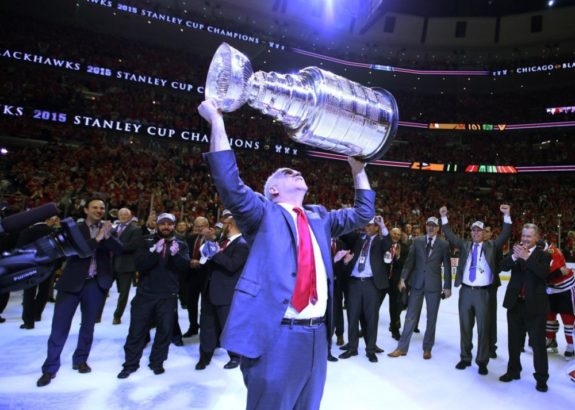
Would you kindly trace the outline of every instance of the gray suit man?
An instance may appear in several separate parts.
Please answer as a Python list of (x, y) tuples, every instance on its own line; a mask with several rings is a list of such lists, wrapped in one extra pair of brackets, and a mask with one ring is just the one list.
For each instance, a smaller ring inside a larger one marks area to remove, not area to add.
[[(426, 301), (427, 315), (427, 323), (423, 343), (423, 359), (431, 359), (431, 350), (434, 344), (436, 324), (440, 301), (442, 297), (447, 298), (451, 296), (451, 272), (450, 251), (448, 242), (438, 237), (439, 223), (437, 217), (428, 217), (426, 224), (426, 235), (415, 238), (411, 247), (403, 268), (399, 285), (399, 289), (403, 291), (406, 287), (406, 281), (411, 286), (404, 328), (396, 349), (387, 355), (391, 357), (405, 356), (408, 351), (411, 337), (416, 326), (421, 312), (424, 296)], [(443, 266), (443, 288), (442, 285), (442, 264)]]
[(496, 240), (483, 240), (484, 223), (480, 221), (473, 222), (471, 226), (471, 240), (464, 240), (456, 236), (452, 231), (448, 223), (447, 210), (445, 206), (439, 210), (443, 231), (450, 244), (458, 248), (460, 253), (455, 281), (455, 287), (462, 286), (459, 296), (460, 352), (460, 360), (455, 367), (460, 370), (471, 366), (473, 329), (476, 320), (477, 322), (478, 342), (476, 358), (480, 375), (488, 375), (487, 365), (489, 360), (490, 338), (490, 319), (489, 308), (492, 295), (491, 288), (498, 285), (496, 279), (498, 271), (497, 255), (502, 245), (507, 241), (511, 234), (510, 206), (502, 204), (500, 210), (504, 216), (504, 222), (501, 234)]

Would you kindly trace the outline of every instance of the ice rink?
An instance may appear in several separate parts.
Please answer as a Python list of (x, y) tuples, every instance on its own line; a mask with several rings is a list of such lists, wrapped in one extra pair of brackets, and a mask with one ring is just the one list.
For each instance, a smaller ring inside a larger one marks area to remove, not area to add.
[[(78, 333), (80, 316), (78, 310), (71, 333), (62, 355), (62, 367), (50, 385), (40, 388), (36, 387), (36, 381), (41, 374), (40, 368), (44, 360), (54, 304), (49, 303), (40, 322), (31, 330), (20, 330), (21, 300), (22, 292), (14, 292), (3, 315), (8, 321), (0, 325), (0, 409), (52, 410), (59, 409), (89, 410), (114, 409), (122, 410), (207, 409), (227, 410), (244, 408), (246, 392), (239, 369), (223, 370), (229, 356), (219, 348), (207, 370), (195, 371), (194, 366), (198, 359), (198, 336), (186, 340), (183, 347), (170, 346), (169, 358), (165, 363), (166, 373), (156, 376), (146, 367), (150, 343), (144, 352), (140, 369), (125, 380), (116, 379), (123, 361), (123, 346), (129, 326), (129, 309), (120, 325), (112, 325), (112, 315), (118, 295), (113, 287), (107, 301), (102, 323), (97, 324), (89, 363), (93, 370), (87, 375), (72, 370), (72, 356)], [(549, 354), (550, 377), (548, 393), (535, 391), (532, 357), (529, 351), (522, 355), (523, 370), (521, 380), (508, 383), (499, 382), (497, 378), (505, 372), (507, 360), (507, 334), (505, 309), (500, 306), (498, 321), (498, 358), (490, 361), (488, 376), (479, 375), (475, 364), (464, 371), (453, 368), (459, 360), (459, 336), (457, 307), (458, 289), (454, 289), (454, 295), (441, 303), (432, 360), (422, 360), (422, 340), (425, 327), (425, 306), (423, 311), (420, 326), (422, 333), (413, 336), (409, 353), (406, 357), (392, 359), (386, 355), (397, 346), (387, 329), (389, 321), (387, 298), (383, 304), (380, 317), (378, 344), (386, 352), (379, 355), (379, 363), (370, 363), (365, 356), (363, 341), (360, 342), (360, 355), (329, 364), (322, 409), (371, 410), (391, 408), (412, 409), (463, 409), (467, 410), (524, 409), (572, 409), (574, 405), (575, 383), (570, 381), (567, 372), (575, 363), (566, 361), (562, 355), (565, 345), (562, 327), (558, 336), (559, 354)], [(185, 332), (187, 326), (187, 313), (180, 309), (180, 324)], [(506, 281), (498, 293), (499, 306), (503, 298)], [(333, 354), (339, 355), (339, 348), (334, 345)]]

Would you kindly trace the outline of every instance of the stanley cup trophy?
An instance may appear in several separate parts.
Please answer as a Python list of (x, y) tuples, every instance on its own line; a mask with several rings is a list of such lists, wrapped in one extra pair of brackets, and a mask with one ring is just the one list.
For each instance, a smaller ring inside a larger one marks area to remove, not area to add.
[(210, 64), (205, 90), (206, 98), (215, 100), (220, 110), (224, 112), (233, 112), (247, 102), (251, 106), (283, 123), (289, 135), (294, 141), (322, 149), (354, 157), (365, 162), (379, 158), (388, 150), (396, 133), (398, 121), (398, 109), (394, 97), (386, 90), (369, 88), (352, 81), (316, 67), (308, 67), (301, 70), (296, 74), (283, 74), (259, 71), (254, 74), (250, 62), (247, 57), (226, 43), (222, 43), (217, 50)]

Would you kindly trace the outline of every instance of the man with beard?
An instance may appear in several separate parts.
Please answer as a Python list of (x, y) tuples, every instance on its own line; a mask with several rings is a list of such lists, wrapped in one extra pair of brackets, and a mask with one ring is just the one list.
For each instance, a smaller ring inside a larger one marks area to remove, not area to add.
[(156, 331), (149, 359), (149, 368), (157, 375), (164, 373), (163, 362), (167, 359), (169, 347), (175, 322), (174, 317), (177, 307), (177, 302), (180, 271), (187, 271), (189, 264), (189, 255), (186, 243), (176, 238), (174, 234), (175, 216), (169, 213), (161, 213), (157, 219), (157, 233), (152, 237), (146, 239), (144, 245), (138, 252), (136, 258), (136, 267), (141, 274), (141, 281), (135, 297), (132, 301), (130, 327), (124, 348), (125, 352), (125, 360), (122, 371), (116, 377), (123, 379), (128, 377), (139, 368), (139, 362), (146, 344), (150, 322), (155, 319)]

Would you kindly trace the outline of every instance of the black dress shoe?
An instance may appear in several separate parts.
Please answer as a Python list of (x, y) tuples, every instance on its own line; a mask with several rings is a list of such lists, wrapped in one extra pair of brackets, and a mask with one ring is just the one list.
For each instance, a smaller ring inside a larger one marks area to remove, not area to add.
[(375, 346), (375, 353), (379, 354), (384, 352), (384, 350), (377, 346)]
[(20, 325), (20, 329), (34, 329), (34, 324), (29, 324), (23, 323), (25, 324)]
[(161, 366), (159, 367), (157, 367), (152, 369), (154, 374), (157, 375), (163, 374), (165, 371), (165, 369)]
[(127, 369), (123, 369), (117, 376), (118, 379), (125, 379), (129, 377), (131, 373), (135, 372)]
[(489, 357), (492, 359), (496, 359), (497, 357), (497, 353), (495, 351), (491, 351), (493, 352), (490, 352)]
[(466, 361), (462, 360), (456, 364), (455, 368), (461, 370), (462, 370), (472, 365), (470, 361)]
[(357, 356), (358, 355), (358, 351), (354, 349), (350, 349), (339, 355), (339, 358), (343, 359), (347, 359), (353, 356)]
[(366, 356), (367, 356), (369, 361), (373, 363), (379, 362), (377, 356), (373, 353), (367, 353)]
[(520, 379), (520, 375), (516, 374), (506, 373), (505, 374), (499, 377), (499, 380), (503, 382), (509, 382), (513, 380), (518, 380)]
[(35, 320), (37, 322), (41, 321), (41, 315), (35, 315), (34, 321)]
[(173, 340), (172, 343), (176, 346), (180, 347), (184, 345), (183, 341), (180, 337), (180, 339)]
[(396, 332), (392, 332), (392, 338), (398, 341), (400, 340), (400, 334), (397, 330)]
[(229, 362), (224, 365), (224, 369), (233, 369), (238, 367), (240, 363), (239, 360), (240, 359), (231, 359)]
[(195, 369), (198, 370), (204, 370), (207, 366), (210, 363), (203, 360), (201, 360), (195, 365)]
[(488, 373), (487, 365), (485, 364), (479, 364), (478, 367), (479, 365), (478, 373), (481, 375), (487, 375)]
[(345, 344), (341, 346), (340, 345), (340, 350), (346, 351), (350, 349), (350, 346), (348, 342), (347, 344)]
[(331, 354), (328, 354), (327, 360), (331, 362), (338, 362), (338, 358), (337, 358), (330, 353)]
[(420, 330), (417, 326), (414, 330), (414, 333), (420, 333)]
[(545, 381), (537, 381), (536, 386), (536, 390), (540, 392), (546, 392), (548, 391), (548, 387)]
[(78, 372), (83, 374), (88, 373), (90, 373), (92, 369), (91, 369), (87, 363), (82, 363), (78, 364), (74, 364), (73, 366), (73, 370), (78, 370)]
[(182, 336), (182, 337), (187, 338), (191, 337), (198, 334), (198, 330), (196, 329), (189, 329), (189, 330), (185, 332)]
[(54, 377), (55, 379), (55, 374), (53, 374), (49, 372), (46, 372), (42, 374), (42, 375), (37, 381), (37, 386), (40, 387), (46, 386), (46, 385), (50, 384), (51, 381)]

